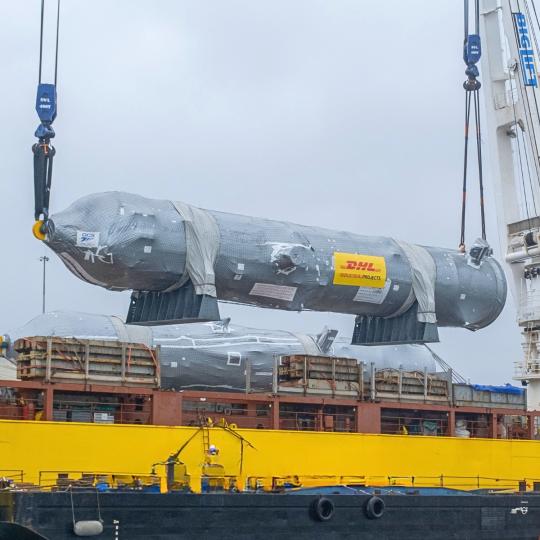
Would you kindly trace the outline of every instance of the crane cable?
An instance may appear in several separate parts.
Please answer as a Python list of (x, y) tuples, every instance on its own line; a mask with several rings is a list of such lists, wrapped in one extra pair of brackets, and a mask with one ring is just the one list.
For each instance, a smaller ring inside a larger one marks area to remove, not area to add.
[(56, 93), (58, 66), (59, 33), (60, 21), (60, 0), (57, 0), (56, 30), (54, 64), (54, 84), (43, 83), (42, 77), (45, 11), (45, 0), (41, 0), (41, 9), (39, 53), (38, 84), (36, 102), (36, 111), (41, 122), (35, 132), (38, 142), (32, 146), (34, 170), (35, 223), (32, 230), (37, 239), (44, 240), (46, 236), (46, 225), (49, 215), (49, 204), (53, 165), (53, 161), (56, 151), (50, 142), (55, 135), (52, 125), (56, 117), (57, 111), (56, 103), (57, 103)]
[[(44, 19), (45, 4), (45, 0), (41, 0), (40, 36), (39, 59), (38, 81), (38, 85), (42, 83), (42, 73), (43, 53)], [(54, 85), (56, 86), (57, 82), (58, 64), (59, 31), (60, 19), (60, 0), (57, 0), (56, 34), (55, 43), (55, 52), (54, 75)]]
[[(533, 155), (531, 158), (535, 166), (538, 187), (540, 187), (540, 156), (537, 136), (532, 113), (531, 102), (527, 88), (521, 77), (515, 77), (514, 81), (517, 90), (521, 96), (524, 110), (524, 117), (526, 124), (522, 130), (523, 145), (528, 174), (530, 191), (534, 213), (534, 217), (538, 215), (535, 192), (529, 167), (528, 153), (525, 138), (525, 133), (528, 133), (528, 141)], [(535, 28), (529, 7), (528, 2), (525, 0), (526, 17), (530, 26), (536, 51), (540, 51)], [(521, 171), (522, 180), (523, 196), (527, 218), (530, 227), (531, 221), (528, 206), (529, 206), (523, 171)], [(532, 87), (532, 96), (534, 100), (536, 118), (540, 123), (540, 111), (534, 87)], [(519, 48), (520, 39), (514, 19), (513, 29), (517, 47)], [(540, 28), (534, 0), (531, 1), (537, 24)], [(518, 0), (517, 4), (518, 12), (521, 13), (520, 1)], [(515, 111), (514, 113), (514, 123), (517, 123)], [(510, 71), (510, 77), (512, 80), (512, 71)], [(509, 0), (509, 7), (511, 12), (511, 5)], [(516, 130), (516, 135), (518, 134), (518, 130)], [(517, 141), (519, 144), (519, 137)]]
[(466, 92), (465, 105), (465, 129), (463, 173), (463, 184), (461, 218), (460, 251), (465, 251), (466, 209), (467, 195), (468, 164), (469, 130), (471, 112), (471, 103), (474, 109), (478, 171), (480, 199), (481, 229), (482, 239), (486, 241), (483, 173), (481, 143), (481, 119), (479, 90), (482, 84), (478, 80), (479, 73), (477, 64), (481, 56), (481, 44), (479, 32), (479, 0), (474, 0), (475, 19), (474, 24), (474, 33), (469, 33), (469, 0), (464, 0), (464, 37), (463, 58), (467, 67), (465, 71), (468, 79), (462, 84)]

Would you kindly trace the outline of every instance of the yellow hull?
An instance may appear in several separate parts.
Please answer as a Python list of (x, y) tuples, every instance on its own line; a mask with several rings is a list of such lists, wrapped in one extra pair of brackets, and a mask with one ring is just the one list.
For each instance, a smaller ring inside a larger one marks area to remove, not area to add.
[[(244, 441), (219, 426), (208, 429), (210, 443), (219, 449), (219, 461), (225, 468), (226, 474), (238, 476), (240, 486), (249, 477), (264, 478), (267, 484), (271, 477), (298, 476), (304, 485), (345, 483), (364, 480), (373, 485), (438, 485), (464, 489), (517, 487), (517, 482), (526, 479), (529, 488), (533, 481), (540, 481), (540, 441), (518, 440), (470, 439), (440, 437), (240, 429), (234, 430)], [(195, 434), (179, 457), (185, 463), (194, 488), (200, 485), (200, 473), (204, 458), (203, 431), (195, 427), (178, 427), (135, 425), (113, 425), (0, 420), (0, 466), (2, 470), (23, 470), (25, 482), (53, 483), (58, 472), (66, 471), (148, 474), (155, 463), (164, 461)], [(164, 475), (164, 467), (157, 467), (158, 474)]]

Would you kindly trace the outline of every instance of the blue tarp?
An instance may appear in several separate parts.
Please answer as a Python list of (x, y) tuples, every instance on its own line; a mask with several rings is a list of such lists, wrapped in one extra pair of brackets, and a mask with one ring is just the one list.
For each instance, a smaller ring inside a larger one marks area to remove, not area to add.
[(474, 390), (508, 394), (517, 395), (524, 395), (524, 388), (517, 387), (507, 383), (507, 384), (501, 386), (485, 385), (473, 384), (472, 387)]

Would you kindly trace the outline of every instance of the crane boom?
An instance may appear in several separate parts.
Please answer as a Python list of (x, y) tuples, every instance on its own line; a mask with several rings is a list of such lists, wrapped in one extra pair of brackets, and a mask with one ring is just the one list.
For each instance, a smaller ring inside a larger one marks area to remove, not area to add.
[(536, 31), (540, 32), (534, 1), (522, 0), (482, 0), (481, 15), (484, 40), (482, 64), (486, 109), (486, 123), (489, 142), (488, 153), (490, 158), (501, 251), (506, 261), (510, 287), (518, 311), (517, 319), (522, 335), (523, 357), (515, 362), (515, 379), (528, 386), (527, 405), (529, 410), (540, 410), (540, 219), (537, 208), (540, 208), (540, 162), (538, 149), (540, 141), (540, 116), (538, 106), (538, 80), (535, 60), (538, 56)]

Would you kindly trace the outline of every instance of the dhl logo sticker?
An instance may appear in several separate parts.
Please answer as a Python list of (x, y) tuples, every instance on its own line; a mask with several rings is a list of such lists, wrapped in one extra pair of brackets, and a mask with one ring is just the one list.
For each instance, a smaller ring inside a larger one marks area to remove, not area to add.
[(336, 285), (344, 285), (362, 287), (383, 288), (386, 281), (386, 265), (384, 257), (358, 254), (336, 252), (333, 254), (334, 260), (334, 276), (333, 283)]
[(373, 262), (364, 261), (360, 260), (361, 261), (348, 260), (345, 265), (340, 268), (351, 270), (360, 270), (372, 272), (381, 272), (381, 268), (377, 268)]

